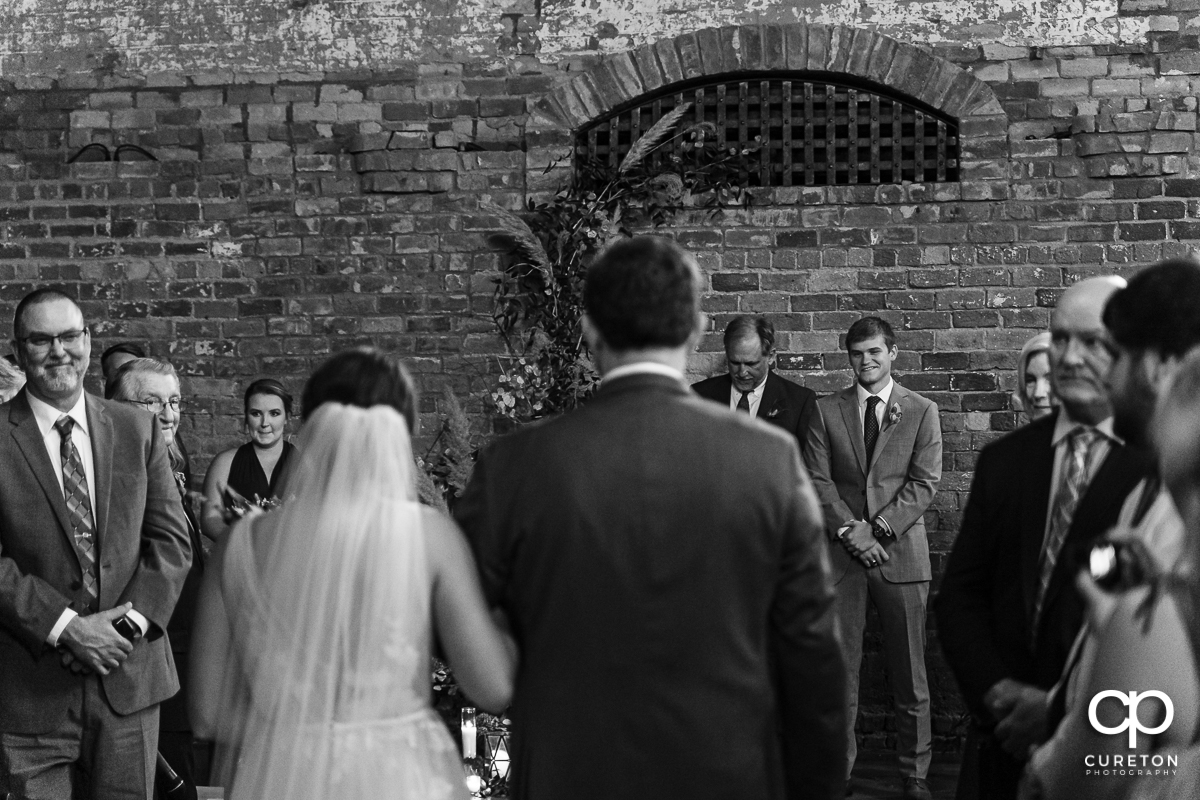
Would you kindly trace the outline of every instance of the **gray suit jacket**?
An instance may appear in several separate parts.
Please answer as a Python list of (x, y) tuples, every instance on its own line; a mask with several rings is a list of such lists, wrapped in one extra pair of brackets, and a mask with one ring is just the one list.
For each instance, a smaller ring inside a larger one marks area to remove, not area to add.
[[(190, 566), (191, 552), (184, 514), (168, 461), (165, 443), (156, 420), (144, 411), (88, 395), (86, 405), (94, 458), (96, 538), (101, 611), (128, 602), (151, 622), (151, 632), (139, 642), (122, 666), (100, 680), (113, 711), (123, 715), (149, 707), (173, 695), (179, 687), (165, 630)], [(24, 390), (0, 408), (0, 569), (0, 732), (36, 734), (55, 730), (79, 695), (82, 679), (61, 666), (59, 654), (44, 642), (63, 611), (82, 596), (82, 571), (72, 539), (68, 510)]]
[(845, 666), (838, 640), (817, 499), (811, 490), (794, 436), (691, 394), (682, 383), (668, 377), (641, 374), (607, 381), (583, 408), (499, 438), (481, 457), (455, 512), (475, 550), (487, 598), (508, 612), (522, 653), (513, 708), (519, 731), (513, 740), (513, 797), (594, 799), (671, 797), (839, 800), (844, 796)]
[[(808, 464), (823, 507), (835, 580), (840, 580), (855, 561), (836, 539), (837, 530), (848, 522), (882, 516), (897, 536), (882, 540), (890, 559), (879, 567), (885, 580), (897, 583), (931, 580), (931, 569), (923, 514), (933, 500), (941, 475), (942, 461), (941, 431), (936, 404), (895, 382), (871, 463), (867, 465), (855, 386), (818, 400), (808, 439)], [(899, 405), (900, 419), (893, 423), (892, 408)]]

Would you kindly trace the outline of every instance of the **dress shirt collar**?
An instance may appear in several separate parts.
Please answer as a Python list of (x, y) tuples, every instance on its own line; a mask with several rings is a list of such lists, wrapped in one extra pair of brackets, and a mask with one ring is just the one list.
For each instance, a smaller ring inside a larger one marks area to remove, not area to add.
[[(747, 393), (748, 400), (755, 401), (760, 401), (770, 374), (769, 370), (760, 383)], [(741, 392), (732, 383), (731, 378), (731, 396), (735, 398), (740, 398)]]
[[(890, 376), (887, 383), (876, 395), (882, 401), (882, 405), (886, 407), (890, 399), (894, 385), (893, 379)], [(871, 395), (860, 383), (856, 383), (857, 401), (859, 407), (865, 407), (868, 399)]]
[[(1083, 423), (1077, 422), (1071, 418), (1065, 408), (1060, 406), (1060, 410), (1057, 416), (1052, 437), (1052, 447), (1056, 447), (1076, 429), (1080, 427), (1088, 427)], [(1118, 445), (1123, 445), (1124, 441), (1113, 432), (1113, 418), (1111, 416), (1092, 427), (1110, 441)]]
[[(26, 389), (26, 396), (42, 436), (45, 437), (54, 427), (59, 418), (63, 416), (63, 412), (36, 397)], [(76, 403), (67, 413), (74, 421), (76, 426), (86, 435), (90, 435), (86, 411), (86, 393), (81, 393)]]
[(649, 361), (644, 361), (622, 365), (611, 370), (603, 376), (602, 385), (615, 380), (632, 375), (649, 374), (669, 377), (683, 383), (684, 379), (683, 373), (678, 370), (661, 363)]

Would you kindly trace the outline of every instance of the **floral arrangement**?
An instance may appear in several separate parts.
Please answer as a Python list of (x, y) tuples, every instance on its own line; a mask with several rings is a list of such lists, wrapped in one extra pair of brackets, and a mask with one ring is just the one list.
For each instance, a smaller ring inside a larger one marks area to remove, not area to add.
[(510, 256), (496, 282), (493, 317), (498, 330), (517, 360), (514, 370), (503, 370), (491, 399), (498, 417), (506, 424), (518, 424), (572, 409), (599, 385), (579, 327), (583, 312), (583, 286), (587, 268), (601, 248), (636, 229), (666, 225), (682, 209), (697, 209), (710, 218), (734, 204), (749, 205), (750, 195), (743, 189), (754, 167), (759, 146), (721, 149), (716, 144), (716, 126), (705, 121), (676, 130), (693, 104), (685, 102), (665, 115), (636, 140), (615, 170), (606, 163), (583, 163), (576, 171), (577, 178), (546, 202), (530, 200), (521, 216), (486, 202), (480, 208), (498, 219), (499, 227), (488, 240)]
[[(461, 726), (462, 710), (472, 705), (455, 682), (450, 666), (436, 657), (432, 660), (432, 682), (434, 707), (450, 731), (453, 738), (461, 744), (462, 730)], [(490, 769), (487, 760), (487, 754), (477, 749), (478, 755), (471, 759), (465, 759), (466, 765), (471, 773), (480, 777), (480, 788), (477, 795), (487, 797), (493, 796), (502, 797), (508, 794), (507, 772), (503, 776)], [(476, 710), (476, 728), (479, 735), (486, 737), (490, 734), (507, 735), (511, 728), (511, 720), (505, 715), (498, 716)]]

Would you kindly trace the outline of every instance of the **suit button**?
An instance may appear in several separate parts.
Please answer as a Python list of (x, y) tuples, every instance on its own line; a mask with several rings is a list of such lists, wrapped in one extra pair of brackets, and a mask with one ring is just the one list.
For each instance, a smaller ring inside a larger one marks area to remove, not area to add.
[(76, 591), (82, 588), (82, 583), (79, 581), (73, 581), (70, 585), (70, 590)]

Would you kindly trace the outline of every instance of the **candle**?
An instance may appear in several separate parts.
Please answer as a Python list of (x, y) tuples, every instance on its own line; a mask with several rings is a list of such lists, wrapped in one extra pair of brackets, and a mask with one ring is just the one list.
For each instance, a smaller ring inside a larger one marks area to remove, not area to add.
[(477, 733), (475, 708), (471, 707), (463, 707), (461, 714), (461, 728), (463, 752), (464, 759), (472, 759), (476, 757)]

